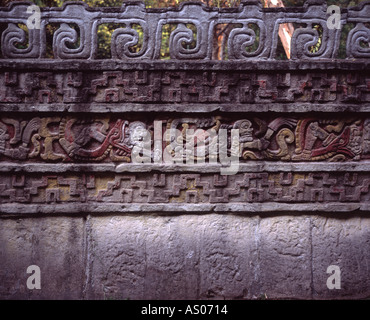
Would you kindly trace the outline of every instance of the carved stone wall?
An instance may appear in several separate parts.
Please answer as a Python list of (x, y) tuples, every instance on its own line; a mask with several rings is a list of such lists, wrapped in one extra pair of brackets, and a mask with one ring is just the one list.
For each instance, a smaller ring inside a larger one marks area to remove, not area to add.
[[(347, 60), (335, 59), (339, 45), (340, 29), (327, 28), (326, 3), (308, 0), (303, 8), (263, 9), (256, 1), (244, 1), (238, 9), (211, 9), (197, 3), (184, 4), (178, 9), (145, 9), (142, 4), (129, 2), (120, 8), (90, 8), (80, 3), (68, 3), (61, 8), (41, 9), (41, 29), (23, 30), (18, 24), (26, 24), (28, 4), (12, 4), (7, 8), (0, 8), (0, 22), (8, 24), (1, 37), (0, 91), (0, 297), (4, 298), (141, 299), (223, 298), (251, 299), (260, 297), (318, 299), (361, 298), (370, 297), (370, 232), (370, 101), (369, 48), (362, 44), (369, 41), (370, 3), (342, 10), (341, 24), (354, 24), (347, 38)], [(231, 32), (227, 43), (229, 61), (211, 61), (212, 29), (219, 23), (242, 24)], [(292, 43), (292, 60), (275, 60), (279, 23), (298, 22), (307, 25), (294, 32)], [(118, 23), (125, 26), (114, 30), (111, 47), (112, 59), (96, 60), (97, 28), (101, 23)], [(159, 60), (161, 26), (169, 23), (178, 25), (170, 38), (171, 60)], [(26, 288), (27, 265), (38, 264), (44, 276), (42, 290), (30, 290)], [(330, 291), (326, 285), (328, 265), (339, 265), (342, 273), (342, 289)], [(50, 22), (60, 24), (52, 39), (54, 58), (45, 58), (46, 43), (45, 28)], [(140, 25), (144, 35), (140, 51), (128, 50), (140, 40), (132, 24)], [(259, 27), (259, 43), (254, 53), (245, 49), (257, 40), (250, 23)], [(315, 54), (308, 49), (320, 39), (323, 43)], [(183, 43), (192, 42), (194, 36), (197, 44), (193, 49), (184, 48)], [(27, 40), (29, 45), (23, 50), (16, 44)], [(322, 25), (321, 35), (312, 27), (316, 24)], [(196, 35), (186, 24), (193, 24), (197, 29)], [(236, 144), (233, 137), (234, 131), (239, 136)], [(73, 50), (68, 44), (79, 43)]]

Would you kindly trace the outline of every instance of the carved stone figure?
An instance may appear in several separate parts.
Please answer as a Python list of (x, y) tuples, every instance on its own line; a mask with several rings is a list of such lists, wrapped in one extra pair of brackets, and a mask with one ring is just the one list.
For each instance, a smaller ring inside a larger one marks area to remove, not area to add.
[(59, 142), (63, 148), (72, 159), (96, 161), (99, 161), (105, 158), (109, 155), (113, 161), (129, 161), (129, 158), (131, 151), (130, 147), (124, 143), (125, 137), (125, 127), (128, 123), (127, 121), (117, 120), (113, 127), (109, 130), (109, 124), (107, 120), (100, 121), (92, 120), (84, 120), (80, 121), (76, 119), (70, 119), (69, 121), (61, 123), (60, 130), (60, 137)]

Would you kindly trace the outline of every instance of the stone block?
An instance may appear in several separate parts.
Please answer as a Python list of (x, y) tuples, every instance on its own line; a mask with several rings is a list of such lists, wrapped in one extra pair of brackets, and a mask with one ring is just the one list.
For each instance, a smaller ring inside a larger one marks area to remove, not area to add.
[(257, 259), (258, 268), (256, 272), (259, 284), (259, 294), (258, 298), (262, 297), (284, 299), (296, 298), (303, 299), (309, 299), (311, 296), (311, 253), (310, 230), (310, 218), (306, 216), (277, 216), (261, 218), (256, 234), (259, 253)]
[[(85, 279), (84, 268), (85, 261), (84, 252), (84, 223), (82, 218), (58, 217), (40, 217), (32, 219), (28, 218), (20, 219), (0, 219), (0, 299), (81, 299), (83, 295), (84, 277)], [(27, 288), (27, 279), (33, 274), (27, 274), (27, 268), (31, 265), (37, 265), (41, 272), (41, 289), (35, 289), (31, 290)]]
[(249, 291), (253, 283), (254, 259), (257, 255), (253, 233), (256, 226), (256, 219), (229, 215), (208, 214), (210, 215), (151, 216), (100, 217), (91, 219), (90, 244), (90, 284), (88, 297), (100, 299), (181, 299), (244, 298), (253, 296)]
[[(370, 297), (370, 219), (363, 217), (354, 217), (347, 214), (340, 217), (324, 216), (312, 217), (313, 224), (312, 233), (313, 282), (313, 298), (322, 299), (361, 299)], [(333, 273), (327, 273), (327, 268), (331, 265), (337, 265), (340, 269), (340, 289), (328, 289), (327, 284), (327, 280)]]

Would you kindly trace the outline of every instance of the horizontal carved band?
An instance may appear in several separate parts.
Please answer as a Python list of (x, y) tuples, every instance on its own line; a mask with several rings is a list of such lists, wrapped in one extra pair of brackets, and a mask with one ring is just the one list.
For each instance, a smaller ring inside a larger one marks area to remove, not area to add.
[[(21, 104), (34, 104), (28, 111), (36, 111), (43, 108), (38, 105), (51, 105), (49, 109), (44, 107), (43, 111), (54, 111), (53, 104), (63, 104), (67, 105), (82, 103), (81, 107), (73, 106), (72, 111), (83, 112), (92, 111), (86, 103), (107, 104), (118, 104), (114, 109), (124, 111), (126, 103), (146, 104), (150, 103), (173, 104), (172, 108), (176, 109), (176, 103), (197, 104), (229, 104), (228, 108), (233, 109), (233, 104), (238, 104), (238, 108), (245, 108), (249, 105), (259, 105), (263, 112), (262, 105), (289, 104), (295, 103), (300, 105), (293, 107), (298, 110), (311, 111), (309, 106), (300, 107), (301, 104), (321, 104), (322, 108), (316, 107), (317, 111), (324, 111), (332, 106), (343, 108), (347, 106), (355, 110), (354, 104), (363, 103), (364, 109), (370, 101), (370, 78), (368, 72), (358, 71), (297, 71), (286, 72), (282, 71), (266, 72), (229, 70), (226, 64), (225, 69), (216, 71), (206, 70), (169, 71), (165, 69), (161, 70), (142, 70), (89, 72), (85, 71), (75, 72), (29, 72), (9, 71), (0, 73), (0, 110), (7, 109), (5, 104), (15, 104), (22, 108)], [(162, 111), (159, 105), (155, 111)], [(195, 112), (194, 107), (187, 111)], [(95, 112), (99, 112), (99, 108), (95, 108)], [(281, 110), (285, 108), (280, 106)]]
[[(326, 117), (286, 115), (261, 117), (255, 114), (232, 114), (228, 115), (175, 117), (171, 119), (160, 115), (148, 116), (142, 121), (133, 115), (111, 116), (66, 116), (58, 115), (47, 117), (8, 117), (4, 116), (0, 118), (0, 160), (5, 161), (14, 160), (44, 163), (50, 162), (81, 163), (109, 162), (118, 163), (165, 163), (169, 164), (196, 163), (223, 163), (221, 156), (235, 154), (234, 161), (245, 162), (254, 160), (285, 161), (328, 161), (332, 162), (370, 159), (370, 119), (353, 113), (345, 116)], [(237, 132), (237, 144), (231, 141), (232, 135)], [(222, 140), (223, 133), (226, 140)]]
[[(23, 163), (11, 162), (1, 162), (0, 172), (4, 173), (21, 174), (37, 173), (38, 174), (46, 174), (79, 173), (147, 173), (151, 172), (174, 173), (182, 172), (185, 173), (220, 173), (222, 166), (221, 164), (209, 164), (205, 165), (195, 164), (176, 164), (166, 165), (168, 164), (141, 163), (137, 164), (131, 163), (95, 163), (94, 165), (83, 163), (61, 163), (37, 163), (27, 162)], [(270, 173), (279, 172), (303, 173), (308, 172), (370, 172), (370, 161), (344, 162), (305, 162), (257, 161), (249, 162), (239, 163), (238, 173), (257, 173), (266, 172)]]
[[(309, 0), (300, 8), (263, 8), (258, 0), (243, 1), (237, 11), (233, 8), (208, 8), (199, 3), (183, 3), (180, 8), (154, 9), (146, 9), (143, 3), (135, 2), (127, 2), (120, 8), (91, 8), (81, 3), (67, 3), (61, 8), (43, 8), (40, 13), (40, 27), (28, 30), (29, 42), (27, 48), (19, 48), (16, 44), (25, 42), (26, 32), (17, 24), (26, 24), (30, 14), (26, 11), (29, 5), (13, 3), (9, 8), (0, 8), (0, 22), (8, 25), (1, 38), (2, 55), (6, 58), (39, 58), (45, 56), (46, 44), (45, 28), (49, 24), (59, 24), (60, 26), (54, 34), (52, 44), (55, 59), (89, 59), (97, 57), (97, 32), (99, 25), (110, 23), (122, 25), (112, 33), (111, 52), (113, 59), (139, 59), (146, 60), (159, 59), (161, 47), (162, 27), (167, 24), (175, 24), (176, 28), (170, 35), (170, 55), (172, 59), (180, 60), (191, 59), (211, 59), (212, 52), (213, 30), (217, 24), (231, 24), (240, 26), (231, 30), (227, 45), (229, 59), (274, 59), (276, 54), (279, 25), (285, 23), (298, 23), (306, 26), (295, 30), (292, 38), (291, 49), (293, 59), (311, 59), (334, 58), (338, 50), (340, 37), (340, 28), (347, 23), (355, 24), (347, 38), (347, 58), (370, 58), (370, 50), (368, 46), (370, 32), (366, 25), (369, 21), (370, 2), (365, 2), (357, 7), (342, 9), (339, 28), (327, 28), (328, 15), (326, 2)], [(134, 26), (139, 26), (144, 34), (140, 50), (134, 53), (131, 49), (140, 43), (139, 35)], [(320, 40), (321, 44), (317, 52), (311, 52), (308, 48), (316, 45)], [(195, 39), (196, 45), (192, 48), (184, 47)], [(321, 37), (315, 26), (317, 25), (322, 27)], [(189, 23), (195, 27), (196, 33), (188, 27)], [(252, 29), (251, 24), (259, 30)]]
[(253, 60), (232, 61), (218, 60), (187, 60), (183, 61), (171, 60), (145, 61), (131, 61), (109, 60), (52, 60), (48, 59), (32, 60), (0, 59), (0, 68), (4, 70), (13, 71), (27, 71), (50, 72), (51, 69), (54, 72), (76, 72), (76, 70), (83, 72), (112, 71), (124, 70), (125, 71), (191, 71), (228, 71), (226, 70), (249, 72), (276, 71), (285, 73), (293, 71), (297, 73), (314, 72), (343, 71), (347, 73), (356, 71), (363, 72), (370, 68), (370, 60), (366, 59), (350, 59), (342, 60), (338, 59), (302, 60), (267, 60), (262, 62)]
[(229, 213), (248, 215), (268, 213), (289, 213), (293, 214), (300, 213), (331, 213), (336, 214), (352, 212), (370, 212), (370, 206), (368, 202), (356, 203), (285, 203), (278, 202), (254, 203), (245, 203), (201, 204), (188, 203), (152, 204), (148, 203), (142, 204), (135, 204), (109, 203), (109, 205), (101, 202), (89, 203), (75, 203), (54, 204), (20, 204), (16, 203), (6, 204), (0, 204), (0, 215), (5, 216), (32, 216), (36, 214), (59, 215), (85, 215), (118, 214), (143, 214), (147, 213), (151, 214), (155, 213), (171, 215), (172, 214), (193, 214), (218, 213), (222, 214)]
[(333, 113), (337, 112), (352, 113), (370, 113), (370, 104), (342, 103), (330, 103), (324, 105), (321, 103), (266, 103), (260, 102), (258, 103), (246, 103), (242, 104), (238, 103), (233, 104), (225, 103), (220, 104), (216, 103), (187, 103), (183, 104), (177, 103), (164, 103), (160, 104), (150, 103), (107, 103), (103, 104), (99, 103), (61, 103), (45, 104), (23, 103), (0, 103), (0, 112), (14, 114), (15, 110), (21, 113), (40, 112), (44, 113), (47, 112), (59, 113), (84, 114), (89, 113), (98, 114), (113, 113), (117, 114), (126, 113), (139, 113), (143, 114), (156, 112), (163, 113), (167, 112), (181, 114), (185, 112), (192, 112), (193, 116), (199, 116), (206, 113), (252, 113), (256, 112), (261, 113), (274, 113), (279, 112), (300, 114), (304, 114), (309, 112), (322, 113)]
[[(370, 211), (370, 79), (368, 72), (370, 61), (369, 38), (370, 2), (341, 11), (341, 26), (352, 24), (347, 41), (347, 61), (332, 60), (338, 51), (341, 29), (328, 29), (326, 5), (320, 0), (310, 0), (301, 8), (262, 9), (260, 1), (248, 0), (235, 9), (212, 9), (198, 3), (185, 3), (178, 8), (146, 9), (141, 3), (127, 2), (120, 8), (90, 8), (80, 3), (67, 3), (61, 8), (42, 8), (39, 29), (23, 30), (29, 15), (26, 3), (13, 3), (7, 8), (0, 8), (0, 22), (6, 26), (1, 35), (0, 90), (0, 214), (150, 212), (221, 212)], [(292, 35), (292, 61), (275, 61), (279, 26), (283, 23), (298, 23), (301, 27)], [(221, 62), (211, 61), (213, 33), (217, 24), (233, 25), (226, 44), (229, 61)], [(96, 60), (98, 27), (103, 24), (121, 25), (112, 33), (111, 60)], [(171, 61), (159, 61), (162, 27), (167, 24), (176, 25), (169, 39)], [(52, 43), (54, 60), (44, 59), (47, 45), (46, 29), (49, 23), (55, 27)], [(235, 172), (224, 175), (221, 170), (229, 165), (223, 156), (237, 163)], [(320, 41), (320, 45), (314, 53), (309, 50)], [(142, 39), (135, 27), (141, 27)], [(130, 50), (139, 44), (140, 50)]]
[(145, 173), (115, 174), (98, 174), (28, 175), (16, 174), (18, 175), (1, 174), (0, 195), (0, 203), (31, 203), (36, 204), (59, 203), (93, 203), (97, 202), (116, 203), (147, 203), (151, 204), (180, 203), (192, 203), (197, 204), (212, 203), (263, 203), (267, 202), (288, 203), (365, 203), (370, 201), (370, 174), (366, 173), (277, 173), (241, 173), (231, 176), (221, 176), (217, 174), (197, 174), (185, 173), (181, 174), (159, 173), (149, 174)]

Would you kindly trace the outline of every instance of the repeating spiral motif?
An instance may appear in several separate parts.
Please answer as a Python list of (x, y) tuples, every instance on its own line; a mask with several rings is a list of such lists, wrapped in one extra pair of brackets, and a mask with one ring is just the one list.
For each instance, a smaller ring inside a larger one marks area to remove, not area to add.
[(9, 23), (8, 27), (2, 34), (1, 40), (2, 46), (2, 53), (5, 58), (14, 58), (20, 56), (26, 58), (38, 58), (40, 54), (40, 46), (37, 41), (37, 36), (35, 36), (41, 32), (35, 29), (33, 30), (29, 30), (29, 36), (28, 47), (24, 49), (17, 48), (16, 45), (18, 43), (25, 43), (27, 40), (27, 36), (26, 32), (15, 24)]
[(173, 59), (185, 59), (204, 58), (203, 54), (200, 50), (201, 36), (200, 29), (198, 28), (196, 29), (199, 31), (197, 34), (196, 48), (188, 49), (183, 46), (183, 43), (190, 45), (194, 40), (194, 34), (192, 30), (186, 27), (186, 25), (182, 23), (179, 23), (176, 29), (171, 33), (170, 38), (170, 57)]
[(306, 57), (319, 56), (322, 51), (322, 47), (315, 53), (311, 53), (309, 49), (310, 47), (314, 46), (318, 43), (319, 39), (319, 34), (317, 30), (310, 28), (302, 28), (295, 31), (291, 40), (292, 46), (292, 58), (299, 58)]
[(54, 33), (53, 42), (53, 49), (55, 58), (65, 59), (70, 58), (88, 58), (90, 53), (88, 49), (85, 45), (84, 36), (84, 28), (79, 25), (80, 33), (80, 44), (78, 48), (69, 48), (67, 44), (70, 43), (77, 43), (79, 36), (76, 30), (65, 23), (62, 23), (59, 29)]
[(131, 52), (129, 48), (133, 47), (139, 43), (139, 36), (138, 32), (134, 29), (130, 28), (119, 28), (114, 31), (112, 36), (111, 47), (112, 59), (118, 59), (137, 58), (142, 56), (145, 52), (145, 44), (146, 42), (144, 38), (143, 46), (139, 52)]
[[(347, 57), (352, 58), (369, 58), (370, 56), (370, 49), (369, 45), (370, 41), (370, 29), (366, 27), (363, 23), (358, 23), (355, 28), (351, 30), (348, 36), (347, 47)], [(367, 48), (361, 46), (361, 42), (367, 43)]]
[(247, 48), (253, 46), (256, 42), (257, 38), (256, 34), (254, 30), (245, 25), (243, 28), (236, 28), (231, 31), (229, 36), (228, 43), (228, 47), (229, 59), (242, 59), (250, 57), (256, 57), (262, 54), (265, 38), (265, 29), (259, 24), (260, 31), (260, 35), (259, 44), (258, 48), (254, 51), (250, 52), (247, 51)]
[[(326, 23), (320, 23), (322, 28), (322, 32), (321, 39), (318, 30), (312, 27), (312, 23), (305, 28), (300, 28), (295, 30), (292, 37), (291, 42), (291, 55), (292, 59), (332, 58), (336, 49), (335, 40), (337, 37), (338, 30), (329, 30), (326, 25)], [(320, 45), (317, 51), (311, 52), (310, 48)]]
[[(296, 23), (306, 27), (295, 29), (291, 41), (290, 59), (314, 60), (324, 58), (333, 59), (342, 47), (341, 38), (341, 27), (354, 23), (355, 28), (351, 30), (347, 38), (347, 58), (370, 58), (370, 35), (369, 22), (370, 2), (366, 1), (357, 6), (346, 9), (340, 15), (334, 8), (335, 17), (322, 0), (306, 1), (305, 5), (298, 10), (274, 8), (262, 8), (260, 1), (252, 1), (242, 1), (238, 8), (211, 9), (194, 2), (186, 2), (177, 9), (168, 8), (154, 11), (136, 2), (124, 4), (121, 9), (90, 8), (84, 3), (68, 2), (61, 8), (33, 10), (26, 2), (15, 2), (8, 8), (0, 7), (0, 15), (2, 23), (8, 25), (1, 35), (1, 49), (3, 58), (31, 59), (50, 58), (46, 53), (46, 49), (50, 46), (47, 26), (51, 24), (61, 24), (54, 33), (52, 43), (55, 59), (97, 59), (101, 48), (106, 46), (101, 46), (101, 34), (98, 30), (99, 26), (106, 24), (119, 24), (123, 26), (113, 32), (110, 46), (113, 59), (124, 59), (157, 60), (162, 57), (163, 40), (167, 40), (163, 26), (170, 24), (178, 25), (169, 37), (169, 55), (172, 60), (214, 59), (216, 49), (215, 34), (224, 33), (221, 44), (217, 44), (217, 50), (221, 49), (229, 60), (262, 59), (275, 60), (282, 29), (281, 25), (288, 23)], [(218, 25), (228, 26), (223, 30), (217, 30)], [(141, 25), (142, 32), (136, 29), (133, 25)], [(242, 25), (229, 31), (233, 25)], [(29, 26), (28, 31), (19, 24)], [(38, 18), (34, 18), (37, 10)], [(321, 25), (319, 29), (315, 29), (317, 25)], [(188, 25), (195, 26), (196, 30)]]

